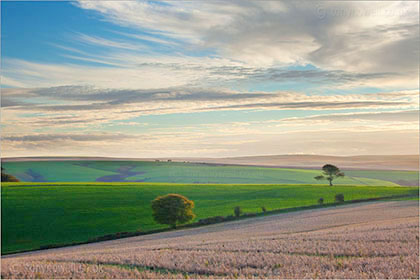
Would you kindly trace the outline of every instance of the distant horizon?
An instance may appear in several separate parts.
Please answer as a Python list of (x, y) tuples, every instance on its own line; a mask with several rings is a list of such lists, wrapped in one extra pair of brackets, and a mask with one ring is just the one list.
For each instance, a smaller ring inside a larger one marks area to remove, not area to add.
[(165, 157), (143, 158), (115, 157), (96, 157), (78, 156), (62, 157), (58, 156), (52, 157), (18, 157), (2, 158), (1, 162), (5, 164), (10, 163), (40, 162), (87, 161), (102, 161), (115, 162), (119, 161), (140, 162), (144, 161), (153, 162), (155, 161), (166, 162), (170, 161), (179, 163), (181, 162), (217, 165), (249, 166), (270, 167), (317, 169), (326, 164), (335, 164), (348, 170), (354, 169), (383, 170), (396, 170), (419, 171), (419, 155), (369, 155), (347, 156), (313, 155), (306, 154), (292, 155), (264, 155), (254, 156), (222, 157), (218, 158), (212, 157)]
[(295, 154), (276, 154), (254, 155), (244, 155), (229, 157), (231, 156), (225, 157), (206, 157), (202, 156), (186, 157), (172, 157), (168, 156), (154, 157), (128, 157), (106, 156), (83, 156), (79, 155), (61, 156), (60, 155), (54, 156), (13, 156), (1, 157), (1, 159), (20, 158), (108, 158), (112, 158), (119, 159), (117, 158), (138, 159), (160, 159), (181, 158), (179, 159), (186, 158), (194, 158), (198, 159), (203, 158), (211, 158), (215, 159), (224, 158), (231, 158), (254, 157), (263, 157), (286, 156), (309, 156), (332, 157), (353, 157), (376, 156), (416, 156), (420, 157), (419, 154), (367, 154), (351, 155), (339, 155), (317, 154), (303, 154), (297, 153)]

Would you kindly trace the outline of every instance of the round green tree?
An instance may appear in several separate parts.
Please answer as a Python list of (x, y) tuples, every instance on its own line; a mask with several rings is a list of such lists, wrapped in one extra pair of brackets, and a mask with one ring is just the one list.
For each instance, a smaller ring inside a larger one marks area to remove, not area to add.
[(152, 203), (153, 218), (157, 223), (170, 225), (172, 228), (176, 228), (177, 225), (186, 223), (196, 217), (192, 210), (194, 207), (194, 202), (181, 195), (177, 194), (169, 194), (164, 196), (160, 196), (153, 200)]

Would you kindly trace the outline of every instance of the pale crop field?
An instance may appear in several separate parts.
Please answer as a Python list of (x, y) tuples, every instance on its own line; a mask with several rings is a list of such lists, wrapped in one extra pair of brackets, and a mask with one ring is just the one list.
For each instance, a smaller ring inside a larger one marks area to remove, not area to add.
[(373, 278), (414, 279), (419, 277), (419, 213), (418, 201), (394, 201), (356, 204), (332, 208), (296, 212), (243, 220), (198, 228), (161, 233), (92, 244), (2, 257), (2, 278), (253, 278)]

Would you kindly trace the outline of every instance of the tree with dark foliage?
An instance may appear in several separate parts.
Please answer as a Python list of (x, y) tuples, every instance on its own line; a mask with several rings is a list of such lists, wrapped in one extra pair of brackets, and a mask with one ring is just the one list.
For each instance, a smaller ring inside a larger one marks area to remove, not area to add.
[(236, 206), (234, 209), (234, 213), (235, 217), (240, 217), (240, 216), (242, 212), (242, 210), (240, 206)]
[(317, 180), (321, 180), (325, 179), (329, 181), (329, 185), (332, 186), (333, 186), (332, 181), (336, 178), (343, 177), (345, 176), (343, 172), (337, 167), (335, 165), (329, 164), (327, 164), (322, 167), (323, 173), (323, 175), (321, 175), (314, 177)]

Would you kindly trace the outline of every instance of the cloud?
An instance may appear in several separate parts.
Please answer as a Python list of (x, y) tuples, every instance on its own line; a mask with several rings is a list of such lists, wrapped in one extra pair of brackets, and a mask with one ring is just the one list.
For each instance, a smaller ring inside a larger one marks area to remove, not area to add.
[(249, 74), (249, 78), (253, 78), (260, 79), (268, 81), (281, 81), (286, 82), (297, 81), (311, 83), (316, 83), (320, 84), (325, 83), (335, 83), (344, 84), (357, 82), (358, 83), (362, 83), (368, 80), (374, 80), (382, 78), (393, 77), (398, 76), (399, 74), (390, 72), (366, 73), (356, 73), (348, 72), (340, 70), (332, 70), (330, 71), (317, 69), (315, 70), (288, 70), (276, 68), (269, 68), (264, 71), (250, 75)]
[[(228, 83), (237, 84), (244, 82), (248, 84), (262, 84), (269, 82), (284, 83), (288, 84), (293, 83), (297, 85), (303, 82), (309, 85), (323, 86), (330, 85), (336, 86), (355, 87), (375, 85), (383, 81), (393, 81), (397, 79), (408, 79), (397, 72), (375, 72), (369, 73), (351, 72), (340, 70), (324, 70), (320, 69), (298, 70), (275, 66), (271, 67), (253, 67), (245, 64), (224, 59), (208, 58), (172, 58), (164, 56), (156, 57), (118, 53), (111, 53), (104, 55), (97, 54), (89, 56), (73, 55), (66, 54), (65, 57), (81, 61), (99, 63), (100, 66), (91, 66), (72, 64), (44, 64), (15, 59), (5, 59), (4, 76), (6, 77), (5, 84), (16, 85), (20, 87), (47, 87), (62, 86), (70, 84), (96, 86), (94, 87), (121, 89), (158, 89), (162, 87), (186, 86), (203, 87), (222, 87)], [(115, 76), (121, 77), (117, 84), (114, 80)], [(19, 79), (19, 83), (14, 82)]]
[(251, 93), (247, 92), (243, 93), (232, 91), (212, 89), (194, 88), (163, 88), (154, 90), (130, 89), (104, 89), (82, 86), (64, 86), (62, 87), (56, 87), (39, 89), (35, 89), (31, 92), (39, 96), (59, 98), (65, 100), (92, 101), (105, 101), (110, 102), (110, 104), (146, 102), (151, 101), (182, 101), (186, 100), (190, 101), (233, 100), (238, 99), (242, 100), (246, 99), (265, 98), (269, 98), (275, 96), (275, 94), (263, 92)]
[[(56, 152), (61, 152), (60, 147), (67, 146), (71, 155), (71, 149), (89, 152), (88, 146), (94, 151), (100, 150), (96, 142), (107, 143), (107, 147), (118, 154), (118, 146), (123, 150), (127, 147), (150, 147), (150, 150), (137, 148), (137, 155), (163, 152), (169, 156), (176, 154), (182, 157), (182, 148), (188, 150), (188, 144), (195, 144), (197, 151), (216, 152), (228, 156), (237, 142), (238, 150), (244, 143), (257, 142), (271, 134), (286, 133), (293, 133), (304, 130), (310, 127), (319, 131), (345, 128), (349, 131), (353, 131), (410, 129), (414, 131), (418, 128), (418, 122), (414, 120), (417, 113), (418, 103), (416, 91), (385, 92), (372, 94), (330, 95), (305, 94), (293, 92), (253, 92), (218, 89), (189, 88), (179, 87), (147, 90), (117, 89), (106, 89), (87, 86), (66, 86), (60, 87), (25, 89), (2, 89), (2, 100), (13, 100), (9, 107), (2, 107), (2, 138), (5, 150), (16, 155), (19, 149), (23, 149), (36, 151), (57, 146)], [(189, 113), (244, 110), (243, 118), (230, 125), (229, 117), (225, 121), (215, 120), (212, 125), (207, 125), (197, 114), (198, 124), (191, 127), (179, 121), (163, 125), (158, 121), (146, 126), (140, 116)], [(280, 117), (283, 113), (272, 114), (272, 110), (289, 110), (312, 112), (316, 110), (344, 110), (349, 111), (356, 110), (400, 110), (396, 112), (332, 114), (303, 118), (290, 118)], [(250, 110), (266, 111), (274, 118), (269, 121), (256, 122), (247, 116)], [(215, 134), (224, 137), (224, 142), (212, 142)], [(245, 135), (253, 135), (253, 139), (248, 139)], [(85, 143), (78, 146), (72, 143)], [(26, 143), (20, 146), (16, 143)], [(222, 143), (231, 143), (231, 146)]]
[[(391, 150), (393, 154), (418, 154), (418, 147), (419, 135), (417, 130), (402, 130), (404, 129), (366, 131), (342, 129), (324, 129), (289, 131), (254, 132), (244, 131), (225, 133), (223, 129), (201, 134), (193, 134), (189, 131), (176, 131), (169, 133), (146, 133), (127, 136), (110, 137), (94, 134), (94, 137), (85, 137), (79, 134), (62, 136), (54, 134), (37, 136), (26, 135), (16, 139), (11, 139), (2, 143), (3, 148), (2, 156), (17, 156), (21, 155), (32, 156), (83, 155), (125, 157), (172, 157), (179, 156), (183, 157), (194, 156), (243, 156), (245, 152), (249, 155), (302, 153), (332, 155), (389, 154)], [(218, 126), (223, 128), (223, 124)]]
[(134, 44), (126, 42), (120, 41), (111, 40), (97, 36), (92, 36), (85, 34), (81, 33), (77, 33), (76, 39), (83, 43), (94, 45), (99, 45), (114, 48), (121, 49), (134, 50), (138, 50), (142, 49), (142, 46), (138, 44)]
[[(106, 116), (111, 110), (119, 114), (130, 113), (157, 114), (223, 110), (240, 110), (265, 109), (269, 110), (296, 109), (324, 110), (331, 109), (370, 108), (393, 108), (414, 107), (417, 101), (413, 92), (405, 92), (369, 94), (337, 95), (308, 95), (300, 93), (283, 91), (275, 92), (246, 92), (221, 89), (211, 89), (178, 87), (146, 90), (138, 89), (104, 89), (87, 86), (64, 86), (59, 87), (27, 89), (19, 91), (15, 89), (4, 89), (2, 98), (10, 110), (20, 110), (46, 112), (63, 112), (103, 111)], [(140, 110), (139, 105), (143, 106)]]
[(91, 134), (92, 133), (86, 134), (76, 134), (65, 133), (61, 134), (37, 134), (17, 136), (8, 136), (2, 137), (2, 141), (21, 142), (32, 142), (30, 143), (39, 142), (43, 142), (64, 141), (83, 142), (115, 140), (122, 140), (127, 139), (134, 138), (134, 136), (127, 135), (115, 133), (111, 134), (107, 133)]
[(381, 112), (355, 113), (330, 114), (326, 115), (320, 115), (303, 118), (292, 118), (281, 120), (284, 121), (292, 121), (290, 122), (300, 121), (304, 120), (309, 121), (323, 120), (336, 122), (339, 121), (354, 121), (358, 120), (369, 121), (397, 122), (419, 123), (419, 110), (411, 110), (409, 111)]
[[(195, 80), (204, 76), (202, 71), (196, 71), (190, 68), (182, 68), (183, 62), (176, 69), (170, 65), (167, 67), (160, 67), (159, 65), (134, 63), (132, 60), (124, 64), (132, 56), (127, 56), (121, 61), (117, 58), (107, 58), (103, 59), (99, 57), (95, 61), (102, 64), (107, 64), (111, 66), (104, 66), (82, 65), (74, 63), (62, 63), (58, 64), (50, 63), (42, 63), (8, 58), (3, 60), (3, 76), (14, 84), (5, 84), (10, 86), (18, 84), (13, 81), (19, 81), (19, 86), (28, 88), (41, 87), (61, 86), (70, 84), (75, 85), (84, 85), (97, 86), (105, 88), (145, 88), (150, 89), (162, 87), (182, 86), (190, 84)], [(137, 61), (148, 62), (138, 57), (137, 57)], [(115, 77), (119, 77), (117, 84)], [(201, 63), (205, 63), (204, 59)], [(83, 57), (80, 59), (87, 59)]]
[(179, 2), (169, 1), (162, 5), (146, 2), (79, 1), (77, 5), (82, 8), (96, 11), (102, 15), (104, 19), (119, 25), (158, 32), (180, 39), (185, 38), (193, 42), (197, 48), (212, 48), (221, 56), (241, 61), (245, 61), (255, 66), (269, 66), (281, 64), (310, 63), (330, 69), (363, 72), (388, 72), (411, 73), (417, 69), (418, 46), (418, 2), (371, 2), (367, 3), (351, 2), (296, 2), (236, 1), (220, 5), (219, 1), (204, 2)]
[(207, 110), (240, 109), (309, 109), (313, 110), (326, 109), (337, 109), (360, 108), (383, 107), (381, 108), (390, 107), (406, 106), (410, 104), (406, 102), (396, 102), (374, 101), (361, 101), (339, 102), (335, 101), (331, 102), (326, 101), (324, 102), (319, 102), (316, 101), (312, 102), (297, 102), (275, 103), (256, 103), (236, 105), (205, 108)]
[[(36, 153), (51, 155), (73, 153), (124, 156), (179, 156), (198, 155), (219, 156), (240, 155), (251, 151), (257, 154), (292, 153), (349, 154), (378, 153), (411, 153), (418, 152), (418, 63), (419, 51), (418, 2), (342, 2), (218, 1), (172, 1), (154, 2), (132, 1), (79, 1), (72, 4), (89, 11), (88, 15), (124, 27), (96, 34), (85, 30), (63, 35), (65, 40), (56, 46), (67, 63), (57, 63), (53, 56), (49, 61), (33, 61), (9, 57), (2, 58), (2, 83), (16, 88), (2, 89), (2, 122), (3, 150), (10, 155), (25, 155)], [(153, 126), (146, 128), (138, 122), (139, 116), (218, 111), (234, 111), (243, 110), (243, 122), (229, 123), (218, 121), (211, 125), (200, 124), (190, 127), (178, 122), (172, 127)], [(260, 110), (273, 115), (273, 120), (259, 122), (245, 116)], [(317, 116), (290, 118), (288, 110), (297, 112), (301, 116), (310, 113)], [(122, 123), (140, 125), (122, 129)], [(380, 88), (376, 94), (366, 94), (373, 88)], [(113, 133), (100, 132), (109, 130), (114, 124)]]
[[(240, 92), (214, 89), (192, 88), (168, 88), (152, 90), (114, 89), (101, 89), (85, 86), (64, 86), (62, 87), (42, 88), (28, 89), (24, 91), (18, 92), (14, 89), (4, 89), (3, 100), (10, 105), (14, 105), (14, 110), (43, 111), (76, 111), (107, 110), (125, 108), (132, 112), (134, 111), (130, 105), (146, 104), (150, 107), (141, 110), (135, 106), (135, 111), (140, 112), (159, 113), (155, 111), (159, 108), (162, 110), (173, 109), (179, 112), (184, 112), (189, 110), (188, 108), (200, 107), (204, 104), (217, 104), (227, 102), (243, 102), (247, 100), (267, 100), (278, 96), (280, 94), (260, 92)], [(32, 103), (19, 103), (11, 100), (20, 100), (26, 100), (31, 99)], [(282, 95), (291, 95), (285, 93)]]
[[(107, 33), (101, 36), (77, 32), (72, 34), (67, 46), (58, 45), (66, 57), (75, 62), (64, 64), (44, 63), (8, 58), (4, 59), (3, 82), (10, 86), (31, 87), (46, 87), (73, 84), (90, 85), (105, 88), (118, 88), (145, 89), (180, 86), (221, 86), (230, 83), (299, 82), (314, 83), (319, 85), (328, 83), (339, 84), (343, 87), (377, 86), (395, 88), (418, 88), (419, 29), (418, 24), (418, 2), (374, 2), (362, 3), (325, 1), (321, 2), (235, 1), (221, 4), (217, 1), (203, 2), (170, 1), (159, 4), (155, 2), (121, 1), (81, 1), (74, 4), (83, 9), (94, 11), (100, 18), (131, 29), (110, 33), (119, 34), (117, 38)], [(312, 64), (318, 69), (306, 70), (291, 70), (286, 67)], [(80, 44), (96, 46), (97, 52), (82, 51)], [(94, 62), (102, 65), (88, 66), (82, 62)], [(119, 76), (118, 84), (113, 80)]]
[(10, 99), (2, 98), (1, 103), (1, 107), (10, 107), (21, 106), (28, 105), (25, 102), (17, 101)]

